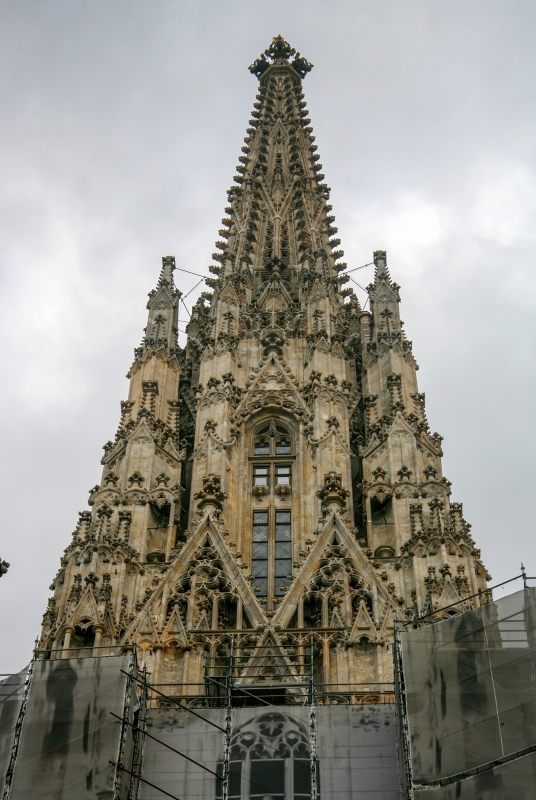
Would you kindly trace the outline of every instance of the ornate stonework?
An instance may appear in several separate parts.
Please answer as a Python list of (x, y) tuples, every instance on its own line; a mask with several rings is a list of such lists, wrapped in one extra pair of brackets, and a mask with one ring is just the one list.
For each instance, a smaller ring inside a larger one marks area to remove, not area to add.
[[(459, 503), (450, 502), (450, 483), (442, 474), (440, 436), (430, 431), (416, 377), (417, 366), (399, 316), (400, 290), (389, 274), (385, 251), (374, 252), (375, 276), (369, 288), (370, 311), (363, 310), (352, 290), (343, 288), (348, 278), (302, 90), (302, 80), (312, 67), (279, 36), (250, 69), (260, 84), (216, 247), (209, 288), (193, 306), (185, 349), (177, 345), (179, 291), (174, 287), (174, 258), (165, 257), (156, 288), (149, 295), (147, 328), (129, 373), (130, 390), (114, 440), (104, 446), (102, 482), (92, 489), (52, 585), (53, 594), (44, 617), (41, 647), (67, 648), (136, 642), (156, 682), (202, 682), (203, 653), (224, 653), (234, 631), (243, 649), (269, 640), (271, 647), (302, 647), (314, 637), (317, 680), (334, 684), (390, 681), (392, 676), (391, 643), (394, 617), (409, 619), (474, 594), (486, 586), (487, 575)], [(270, 675), (277, 680), (277, 659)]]

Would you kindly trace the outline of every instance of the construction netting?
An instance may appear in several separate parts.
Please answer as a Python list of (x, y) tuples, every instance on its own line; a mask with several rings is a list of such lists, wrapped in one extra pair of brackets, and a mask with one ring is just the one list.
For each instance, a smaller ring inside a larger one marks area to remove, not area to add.
[[(232, 728), (229, 740), (229, 800), (312, 800), (312, 755), (316, 756), (317, 798), (335, 800), (400, 800), (395, 738), (394, 707), (387, 705), (333, 705), (317, 707), (303, 706), (277, 706), (268, 703), (262, 708), (232, 708)], [(141, 800), (160, 800), (163, 791), (182, 800), (222, 800), (223, 786), (219, 776), (224, 774), (226, 710), (198, 708), (195, 716), (180, 708), (163, 708), (149, 710), (146, 737), (142, 771)]]
[(0, 798), (3, 793), (5, 777), (11, 758), (16, 725), (20, 710), (28, 667), (18, 673), (4, 676), (0, 683)]
[(406, 754), (409, 759), (415, 795), (446, 800), (457, 798), (481, 800), (532, 799), (536, 796), (536, 682), (536, 589), (526, 588), (511, 595), (443, 620), (399, 633), (406, 717), (409, 729)]
[[(90, 798), (112, 798), (115, 770), (110, 761), (117, 762), (120, 743), (121, 726), (110, 712), (123, 717), (129, 655), (115, 657), (47, 660), (35, 662), (12, 781), (10, 800), (26, 800), (40, 798), (63, 800)], [(125, 776), (124, 784), (127, 788), (117, 794), (126, 797), (128, 784)]]

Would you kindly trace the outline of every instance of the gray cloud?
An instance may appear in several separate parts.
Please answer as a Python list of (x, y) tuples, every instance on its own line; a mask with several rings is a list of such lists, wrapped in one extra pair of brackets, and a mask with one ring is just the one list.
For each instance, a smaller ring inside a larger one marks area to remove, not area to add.
[[(62, 0), (7, 0), (0, 8), (0, 267), (2, 499), (1, 556), (13, 565), (0, 584), (2, 671), (15, 670), (28, 660), (53, 577), (89, 488), (99, 480), (101, 445), (113, 435), (127, 387), (125, 375), (145, 323), (145, 295), (156, 282), (161, 254), (173, 253), (184, 268), (206, 273), (257, 86), (247, 67), (279, 32), (316, 65), (305, 81), (305, 91), (342, 241), (350, 266), (368, 263), (373, 249), (387, 248), (391, 273), (402, 286), (403, 316), (421, 371), (431, 425), (445, 436), (445, 473), (453, 482), (453, 498), (462, 501), (487, 565), (497, 582), (518, 573), (520, 560), (536, 571), (531, 482), (535, 445), (534, 398), (536, 161), (535, 134), (536, 10), (532, 2), (480, 2), (300, 0), (266, 3), (238, 0), (73, 3)], [(181, 288), (188, 292), (198, 279), (182, 273)], [(371, 278), (367, 269), (355, 274), (362, 286)]]

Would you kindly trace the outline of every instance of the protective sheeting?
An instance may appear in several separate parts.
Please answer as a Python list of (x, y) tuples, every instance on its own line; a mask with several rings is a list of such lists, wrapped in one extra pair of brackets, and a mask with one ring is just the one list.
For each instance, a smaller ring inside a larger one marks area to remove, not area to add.
[[(308, 800), (311, 795), (311, 750), (310, 719), (307, 708), (301, 708), (294, 714), (287, 708), (267, 707), (261, 710), (243, 709), (236, 715), (231, 740), (230, 763), (231, 779), (229, 789), (230, 800), (239, 800), (243, 798), (262, 798), (268, 796), (282, 800), (286, 792), (297, 798)], [(216, 795), (217, 800), (222, 800), (221, 788)]]
[(28, 671), (27, 667), (20, 672), (6, 677), (0, 681), (0, 797), (3, 791), (6, 772), (10, 762), (16, 724), (24, 692), (24, 685)]
[(121, 727), (111, 715), (111, 711), (122, 717), (127, 677), (120, 670), (128, 670), (129, 656), (114, 657), (37, 661), (35, 665), (14, 773), (10, 800), (91, 800), (111, 800), (115, 770), (108, 761), (117, 761)]
[(400, 794), (396, 748), (394, 707), (389, 705), (340, 705), (336, 706), (322, 706), (317, 709), (318, 747), (321, 798), (333, 800), (399, 800)]
[[(443, 621), (400, 633), (400, 637), (410, 739), (413, 784), (429, 785), (440, 779), (454, 776), (536, 744), (536, 589), (527, 589)], [(488, 786), (486, 782), (503, 780), (508, 792), (489, 794), (495, 799), (510, 797), (510, 777), (506, 781), (500, 776), (521, 776), (525, 769), (532, 777), (533, 761), (532, 757), (502, 765), (491, 772), (459, 784), (454, 795), (452, 786), (427, 792), (429, 798), (487, 797), (479, 787), (473, 795), (469, 787)]]
[[(399, 800), (399, 788), (394, 723), (394, 707), (385, 705), (360, 706), (334, 705), (316, 707), (316, 743), (320, 796), (337, 800)], [(311, 793), (311, 746), (310, 709), (306, 706), (271, 706), (262, 708), (241, 708), (232, 710), (229, 800), (262, 800), (267, 796), (275, 800), (309, 800)], [(147, 732), (198, 762), (213, 772), (222, 775), (224, 736), (222, 732), (185, 711), (177, 709), (161, 709), (149, 711)], [(222, 787), (216, 776), (167, 749), (161, 743), (146, 738), (143, 768), (143, 778), (179, 798), (214, 800), (222, 797)], [(225, 709), (196, 709), (197, 713), (224, 729), (225, 725)], [(162, 794), (144, 783), (141, 789), (141, 800), (159, 800)]]
[(529, 755), (494, 768), (481, 774), (453, 783), (448, 786), (431, 790), (425, 789), (414, 793), (415, 800), (534, 800), (536, 793), (536, 754)]
[[(204, 722), (186, 711), (173, 708), (149, 710), (146, 729), (148, 733), (205, 766), (216, 773), (223, 747), (224, 734), (211, 725)], [(145, 738), (142, 777), (149, 782), (182, 799), (195, 800), (199, 798), (214, 800), (216, 790), (216, 777), (150, 738)], [(196, 708), (196, 713), (225, 729), (225, 710)], [(141, 800), (161, 800), (163, 794), (144, 783), (141, 787)]]

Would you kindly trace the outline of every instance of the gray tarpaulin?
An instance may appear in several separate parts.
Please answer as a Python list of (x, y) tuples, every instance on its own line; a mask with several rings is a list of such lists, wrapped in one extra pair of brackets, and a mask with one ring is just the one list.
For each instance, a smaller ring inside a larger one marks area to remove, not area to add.
[[(186, 711), (175, 708), (162, 708), (149, 711), (147, 723), (147, 732), (216, 772), (223, 746), (224, 734)], [(179, 756), (152, 739), (147, 737), (145, 741), (142, 777), (182, 800), (199, 800), (206, 798), (214, 800), (216, 793), (216, 778), (201, 768)], [(225, 710), (196, 708), (195, 712), (223, 728), (225, 727)], [(141, 784), (141, 795), (142, 800), (161, 800), (164, 795), (146, 784)]]
[[(430, 784), (514, 754), (518, 751), (536, 744), (536, 589), (526, 589), (476, 609), (400, 634), (410, 736), (413, 784)], [(480, 785), (498, 787), (501, 780), (508, 788), (515, 777), (518, 784), (524, 769), (533, 777), (533, 756), (498, 767), (493, 771), (452, 786), (426, 792), (429, 798), (493, 798), (499, 800), (512, 796), (509, 789), (480, 789)], [(535, 798), (534, 780), (531, 776), (532, 793)], [(501, 775), (511, 776), (504, 782)]]
[(334, 706), (318, 706), (317, 711), (317, 733), (320, 780), (320, 793), (322, 800), (399, 800), (400, 796), (395, 736), (395, 722), (394, 707), (390, 705), (338, 705)]
[[(385, 705), (362, 706), (332, 705), (317, 707), (317, 754), (319, 770), (320, 797), (336, 800), (399, 800), (399, 791), (393, 707)], [(229, 800), (262, 800), (267, 796), (274, 800), (308, 800), (310, 796), (310, 709), (306, 706), (271, 706), (262, 708), (241, 708), (232, 710), (232, 725)], [(149, 712), (148, 732), (221, 775), (224, 737), (222, 733), (188, 713), (177, 709), (160, 709)], [(221, 798), (221, 785), (214, 776), (148, 738), (145, 744), (143, 778), (184, 800), (212, 800)], [(225, 709), (196, 709), (197, 713), (224, 727)], [(141, 786), (141, 800), (160, 800), (162, 794), (146, 785)]]
[(114, 769), (108, 762), (117, 760), (121, 727), (110, 714), (110, 710), (122, 717), (127, 677), (120, 670), (128, 670), (129, 656), (38, 661), (35, 665), (13, 780), (10, 800), (105, 800), (112, 797)]
[(0, 797), (3, 791), (5, 776), (10, 761), (14, 736), (15, 728), (23, 696), (24, 684), (28, 670), (27, 666), (25, 669), (0, 681)]
[(536, 796), (536, 753), (524, 757), (494, 768), (479, 775), (462, 780), (445, 787), (435, 789), (431, 791), (427, 789), (415, 792), (415, 800), (533, 800)]

